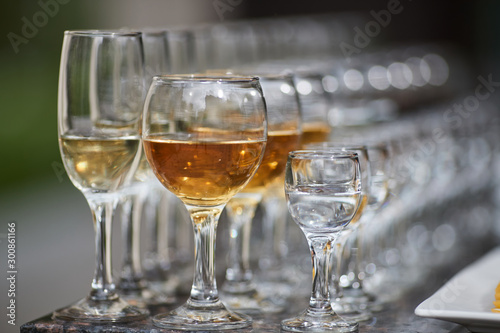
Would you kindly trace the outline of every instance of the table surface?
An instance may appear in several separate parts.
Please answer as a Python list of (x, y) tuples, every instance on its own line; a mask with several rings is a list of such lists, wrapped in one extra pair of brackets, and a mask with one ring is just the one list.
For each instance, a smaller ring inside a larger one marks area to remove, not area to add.
[[(442, 277), (433, 276), (428, 279), (433, 287), (429, 287), (429, 283), (417, 287), (406, 293), (384, 310), (376, 313), (371, 320), (360, 323), (359, 333), (466, 333), (470, 331), (457, 324), (434, 319), (422, 318), (414, 315), (415, 307), (433, 293), (439, 287), (437, 281), (443, 281)], [(43, 317), (25, 324), (21, 326), (20, 333), (51, 333), (74, 332), (96, 333), (100, 332), (113, 333), (117, 332), (138, 333), (150, 333), (179, 332), (154, 327), (150, 318), (144, 320), (126, 324), (93, 325), (84, 323), (67, 322), (67, 323), (52, 321), (49, 315)], [(237, 332), (279, 332), (281, 320), (299, 313), (307, 303), (307, 300), (293, 300), (289, 301), (290, 306), (285, 313), (258, 317), (253, 316), (254, 321), (252, 329), (237, 330)], [(152, 308), (150, 312), (154, 314), (166, 310)]]
[[(403, 294), (395, 301), (389, 304), (384, 310), (375, 313), (371, 319), (360, 323), (358, 333), (470, 333), (468, 329), (458, 324), (436, 319), (418, 317), (414, 313), (414, 309), (422, 302), (434, 293), (459, 271), (478, 259), (491, 250), (496, 244), (490, 241), (485, 241), (456, 259), (450, 261), (438, 268), (432, 269), (430, 273), (420, 279), (418, 284)], [(20, 333), (148, 333), (189, 332), (187, 331), (171, 330), (155, 327), (152, 323), (151, 318), (125, 324), (97, 324), (55, 321), (51, 319), (51, 313), (43, 317), (26, 323), (20, 327)], [(307, 297), (302, 296), (298, 298), (289, 300), (285, 312), (277, 314), (257, 316), (253, 315), (253, 324), (252, 328), (229, 331), (224, 332), (280, 332), (280, 322), (284, 319), (297, 315), (305, 309), (308, 303)], [(150, 307), (151, 314), (164, 313), (182, 303), (188, 297), (179, 297), (179, 304), (175, 304), (168, 307)]]

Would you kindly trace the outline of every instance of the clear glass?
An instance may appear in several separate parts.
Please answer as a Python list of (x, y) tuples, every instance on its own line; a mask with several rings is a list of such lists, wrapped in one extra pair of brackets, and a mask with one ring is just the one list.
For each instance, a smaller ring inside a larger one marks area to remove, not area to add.
[(350, 262), (351, 258), (357, 255), (355, 251), (346, 252), (352, 248), (346, 246), (358, 229), (368, 203), (370, 199), (370, 191), (372, 179), (371, 176), (371, 165), (369, 159), (368, 150), (366, 146), (353, 144), (345, 144), (337, 142), (321, 142), (306, 146), (311, 149), (328, 149), (346, 151), (351, 151), (357, 153), (359, 161), (363, 186), (362, 187), (360, 197), (360, 205), (350, 224), (340, 232), (334, 252), (334, 256), (336, 263), (336, 269), (333, 273), (332, 286), (332, 291), (335, 296), (335, 311), (355, 321), (359, 321), (366, 320), (372, 317), (371, 312), (366, 309), (361, 309), (355, 304), (344, 297), (343, 290), (340, 283), (342, 275), (343, 267)]
[(365, 243), (375, 238), (373, 230), (367, 233), (366, 229), (373, 224), (377, 211), (387, 202), (388, 194), (388, 151), (385, 144), (362, 141), (366, 143), (366, 147), (369, 169), (369, 184), (366, 188), (367, 194), (367, 199), (362, 211), (358, 214), (356, 222), (348, 232), (344, 231), (339, 241), (342, 245), (337, 254), (337, 259), (341, 264), (334, 280), (338, 293), (336, 301), (337, 312), (349, 320), (362, 321), (371, 319), (373, 316), (372, 312), (381, 310), (381, 305), (375, 294), (366, 292), (364, 281), (366, 276), (365, 261), (367, 257)]
[[(286, 238), (291, 238), (291, 233), (295, 232), (297, 238), (302, 237), (299, 231), (289, 227), (289, 216), (286, 204), (283, 186), (284, 177), (280, 177), (270, 185), (262, 200), (263, 215), (262, 228), (262, 253), (259, 259), (259, 271), (257, 277), (262, 294), (278, 295), (279, 299), (286, 298), (293, 293), (297, 293), (296, 285), (302, 285), (301, 281), (306, 280), (308, 276), (295, 268), (299, 264), (295, 259), (301, 257), (294, 255), (302, 253), (302, 247), (296, 242), (291, 242)], [(302, 131), (300, 147), (304, 148), (306, 144), (327, 141), (332, 128), (328, 125), (327, 113), (328, 109), (328, 99), (322, 86), (321, 76), (314, 72), (302, 68), (295, 71), (294, 80), (301, 109), (301, 123)], [(279, 62), (283, 65), (289, 62)], [(300, 89), (296, 86), (300, 84)]]
[(54, 319), (94, 322), (117, 322), (135, 320), (145, 318), (149, 312), (130, 305), (119, 297), (115, 291), (111, 269), (111, 230), (113, 213), (119, 197), (118, 193), (129, 180), (137, 167), (140, 157), (140, 149), (139, 122), (144, 94), (143, 52), (141, 34), (136, 32), (66, 31), (64, 36), (59, 81), (58, 132), (61, 155), (67, 172), (72, 182), (86, 197), (93, 215), (95, 232), (96, 266), (90, 294), (75, 304), (52, 313)]
[(242, 191), (234, 196), (229, 202), (226, 208), (227, 215), (229, 222), (229, 246), (227, 260), (226, 279), (222, 287), (224, 301), (229, 307), (250, 313), (261, 312), (266, 313), (283, 311), (285, 303), (274, 295), (266, 295), (261, 292), (254, 281), (254, 275), (250, 265), (250, 252), (252, 251), (250, 241), (252, 222), (258, 205), (261, 201), (263, 195), (274, 181), (280, 179), (282, 185), (288, 152), (299, 148), (301, 132), (301, 123), (300, 110), (292, 75), (258, 75), (266, 101), (268, 122), (268, 135), (266, 147), (262, 162), (255, 175)]
[(228, 311), (219, 298), (215, 275), (215, 248), (216, 230), (220, 214), (229, 200), (245, 187), (257, 170), (262, 159), (267, 139), (266, 108), (258, 78), (227, 76), (172, 75), (155, 77), (148, 93), (144, 108), (142, 134), (146, 156), (154, 172), (163, 185), (180, 199), (189, 211), (194, 230), (195, 258), (194, 278), (189, 298), (185, 304), (168, 313), (160, 314), (153, 318), (154, 324), (159, 327), (186, 330), (222, 330), (249, 327), (252, 322), (250, 317)]
[(146, 80), (146, 87), (149, 87), (155, 75), (168, 74), (172, 73), (172, 56), (170, 53), (171, 47), (168, 38), (167, 30), (144, 30), (142, 34), (144, 53), (145, 72)]
[[(171, 291), (163, 290), (149, 284), (144, 277), (141, 258), (141, 231), (144, 219), (150, 216), (143, 210), (151, 208), (145, 206), (148, 200), (153, 201), (158, 200), (147, 196), (151, 191), (155, 196), (159, 196), (156, 185), (157, 181), (144, 154), (141, 154), (141, 159), (131, 180), (122, 191), (119, 205), (122, 228), (123, 250), (123, 257), (118, 288), (119, 292), (123, 298), (133, 305), (145, 308), (149, 304), (170, 304), (175, 301)], [(167, 73), (170, 69), (166, 31), (162, 30), (149, 30), (142, 33), (144, 56), (145, 78), (145, 87), (149, 86), (154, 76), (163, 73)], [(151, 202), (154, 210), (156, 205)], [(158, 229), (163, 227), (158, 225)]]
[(168, 47), (167, 52), (170, 64), (170, 68), (168, 72), (156, 73), (157, 74), (166, 74), (193, 73), (197, 71), (196, 55), (194, 34), (193, 31), (185, 29), (168, 29), (166, 32), (167, 45)]
[(388, 161), (389, 154), (387, 146), (382, 143), (370, 143), (366, 145), (368, 153), (371, 177), (368, 199), (365, 210), (361, 219), (358, 227), (351, 236), (350, 242), (351, 246), (350, 253), (353, 254), (349, 259), (349, 263), (345, 266), (347, 269), (345, 282), (342, 286), (343, 303), (348, 303), (357, 308), (360, 313), (365, 315), (360, 317), (368, 317), (371, 311), (380, 310), (381, 306), (377, 300), (375, 295), (367, 292), (363, 282), (365, 274), (366, 259), (365, 248), (365, 237), (369, 237), (365, 229), (374, 223), (378, 212), (385, 203), (387, 203), (389, 194), (388, 185), (389, 166)]
[(359, 325), (354, 322), (347, 322), (334, 312), (331, 302), (329, 288), (332, 269), (333, 250), (335, 246), (335, 241), (339, 234), (353, 219), (359, 207), (361, 196), (361, 178), (359, 162), (357, 154), (352, 152), (325, 150), (305, 150), (290, 152), (286, 169), (285, 190), (288, 207), (293, 220), (297, 223), (307, 239), (312, 257), (312, 290), (308, 308), (301, 314), (296, 317), (283, 320), (280, 327), (285, 331), (308, 332), (333, 331), (338, 332), (350, 332), (357, 331)]
[[(176, 301), (173, 291), (166, 288), (162, 288), (146, 280), (143, 270), (143, 263), (141, 259), (141, 232), (144, 228), (144, 220), (150, 216), (146, 210), (151, 208), (156, 209), (158, 204), (158, 199), (150, 197), (155, 195), (159, 197), (161, 195), (158, 190), (157, 180), (152, 171), (146, 158), (143, 152), (138, 166), (128, 186), (122, 190), (119, 205), (122, 228), (123, 250), (123, 257), (118, 287), (118, 291), (124, 300), (135, 306), (145, 308), (149, 305), (169, 305)], [(146, 206), (147, 201), (151, 199), (151, 207)], [(158, 222), (153, 214), (154, 223)]]

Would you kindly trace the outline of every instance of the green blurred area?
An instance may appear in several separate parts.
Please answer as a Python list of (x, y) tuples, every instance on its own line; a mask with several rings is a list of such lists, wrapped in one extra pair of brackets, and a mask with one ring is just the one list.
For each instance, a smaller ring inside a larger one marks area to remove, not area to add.
[[(39, 0), (41, 1), (12, 1), (4, 4), (1, 15), (0, 24), (2, 35), (0, 43), (0, 99), (2, 103), (2, 128), (0, 132), (1, 152), (2, 159), (0, 177), (0, 192), (41, 178), (60, 177), (61, 164), (57, 139), (57, 100), (59, 61), (64, 30), (87, 27), (92, 23), (85, 2), (75, 1)], [(23, 42), (19, 44), (17, 54), (11, 38), (21, 38)], [(32, 23), (35, 29), (28, 30), (26, 21)], [(49, 6), (49, 11), (43, 9), (43, 6)]]

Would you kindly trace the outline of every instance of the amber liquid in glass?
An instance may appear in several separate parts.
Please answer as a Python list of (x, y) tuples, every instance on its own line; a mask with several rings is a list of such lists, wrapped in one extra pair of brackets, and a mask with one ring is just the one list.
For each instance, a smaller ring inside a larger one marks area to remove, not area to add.
[(265, 140), (249, 140), (217, 142), (211, 141), (189, 141), (167, 140), (150, 138), (144, 140), (144, 149), (151, 167), (163, 185), (181, 199), (184, 203), (195, 206), (214, 206), (224, 204), (245, 186), (258, 167), (265, 144)]
[(242, 192), (250, 192), (263, 191), (267, 185), (284, 173), (289, 152), (299, 147), (300, 137), (300, 133), (294, 130), (288, 131), (273, 131), (268, 133), (267, 143), (262, 161), (254, 176)]
[(319, 122), (313, 122), (309, 123), (303, 123), (302, 128), (301, 146), (304, 147), (309, 144), (328, 141), (329, 135), (330, 135), (331, 127), (327, 123)]
[(362, 194), (361, 199), (358, 209), (355, 214), (350, 223), (350, 225), (353, 225), (357, 223), (361, 217), (366, 206), (367, 202), (367, 196)]

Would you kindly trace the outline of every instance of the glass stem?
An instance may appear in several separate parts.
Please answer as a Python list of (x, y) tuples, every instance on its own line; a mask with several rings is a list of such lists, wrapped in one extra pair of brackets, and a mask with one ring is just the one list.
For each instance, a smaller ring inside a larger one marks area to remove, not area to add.
[(229, 226), (230, 232), (228, 256), (226, 274), (226, 281), (223, 287), (224, 291), (231, 293), (249, 293), (255, 291), (255, 287), (252, 282), (253, 274), (250, 267), (250, 241), (252, 221), (256, 211), (257, 202), (243, 198), (234, 197), (231, 202), (227, 205), (226, 211), (229, 219)]
[(142, 282), (142, 272), (140, 254), (140, 228), (142, 216), (142, 209), (144, 202), (144, 197), (141, 192), (127, 196), (122, 205), (122, 224), (124, 244), (124, 253), (121, 276), (120, 277), (120, 289), (125, 292), (138, 291), (143, 288)]
[(340, 279), (342, 275), (342, 268), (344, 264), (344, 253), (346, 246), (347, 241), (352, 231), (349, 229), (344, 229), (339, 235), (336, 240), (333, 251), (333, 257), (335, 262), (333, 274), (332, 288), (331, 290), (337, 300), (343, 297), (343, 289), (340, 284)]
[(262, 224), (263, 232), (262, 236), (263, 238), (263, 253), (259, 261), (260, 268), (277, 272), (282, 271), (284, 261), (286, 257), (287, 249), (286, 243), (287, 227), (286, 221), (287, 215), (286, 201), (281, 197), (268, 197), (263, 201), (264, 207), (264, 215)]
[(144, 263), (145, 271), (149, 281), (159, 282), (167, 279), (166, 272), (170, 267), (170, 259), (168, 255), (163, 254), (168, 251), (168, 235), (166, 234), (167, 228), (166, 221), (160, 213), (161, 206), (159, 205), (163, 192), (157, 189), (152, 189), (146, 198), (144, 210), (145, 210), (146, 229), (147, 237), (150, 241), (146, 250)]
[(199, 308), (214, 306), (222, 306), (218, 296), (215, 274), (215, 253), (216, 231), (219, 218), (224, 206), (210, 207), (205, 208), (186, 205), (190, 214), (194, 230), (195, 256), (195, 269), (192, 288), (188, 302), (189, 306)]
[(355, 255), (355, 261), (353, 269), (354, 274), (354, 278), (352, 283), (354, 288), (361, 290), (363, 290), (363, 280), (361, 272), (365, 270), (361, 267), (363, 260), (363, 255), (364, 257), (363, 250), (363, 226), (361, 223), (359, 227), (358, 227), (354, 236), (355, 238), (353, 243), (356, 248)]
[(95, 245), (96, 265), (89, 298), (96, 301), (113, 300), (118, 297), (115, 291), (115, 287), (112, 276), (111, 255), (111, 242), (112, 220), (112, 215), (117, 203), (116, 198), (108, 198), (99, 200), (89, 195), (90, 198), (87, 198), (93, 216), (95, 233)]
[(334, 239), (330, 237), (316, 236), (310, 236), (308, 239), (312, 257), (312, 266), (313, 270), (312, 289), (308, 310), (309, 314), (320, 315), (330, 315), (333, 311), (331, 306), (329, 290), (329, 282), (332, 270), (332, 254), (334, 243)]

